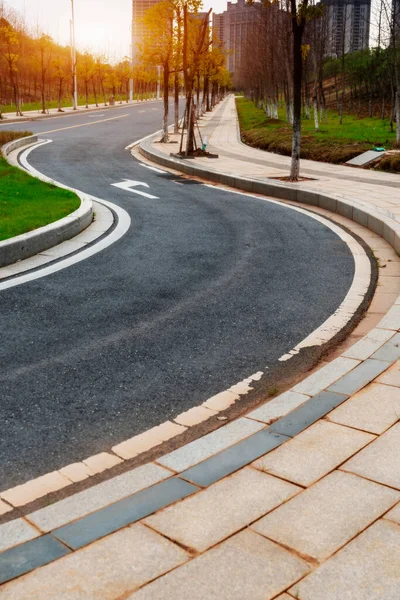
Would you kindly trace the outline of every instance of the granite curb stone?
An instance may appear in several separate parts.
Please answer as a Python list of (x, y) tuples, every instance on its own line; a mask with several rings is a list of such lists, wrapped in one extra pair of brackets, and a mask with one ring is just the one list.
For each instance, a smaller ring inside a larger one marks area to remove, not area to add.
[[(81, 201), (80, 207), (69, 215), (54, 222), (29, 232), (5, 240), (0, 242), (0, 267), (8, 266), (20, 260), (28, 258), (55, 246), (77, 235), (89, 226), (93, 219), (93, 210), (92, 201), (87, 194), (73, 190), (77, 194)], [(32, 144), (38, 142), (38, 136), (34, 135), (12, 141), (2, 147), (1, 151), (5, 159), (7, 160), (12, 151)]]

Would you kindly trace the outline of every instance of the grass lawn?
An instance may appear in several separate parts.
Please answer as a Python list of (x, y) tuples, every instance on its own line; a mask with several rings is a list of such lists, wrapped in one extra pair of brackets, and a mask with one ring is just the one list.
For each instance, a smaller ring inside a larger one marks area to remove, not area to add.
[[(42, 111), (42, 105), (40, 101), (28, 102), (22, 104), (21, 107), (22, 112), (34, 110), (40, 112)], [(155, 98), (155, 93), (146, 92), (147, 93), (140, 94), (134, 93), (134, 100), (140, 100)], [(15, 112), (16, 110), (15, 104), (1, 105), (0, 108), (4, 114), (11, 112)], [(62, 98), (61, 107), (63, 108), (72, 106), (72, 97)], [(58, 108), (58, 100), (51, 100), (46, 102), (47, 109), (51, 109)], [(118, 94), (115, 98), (115, 105), (119, 104), (122, 99), (122, 104), (126, 103), (126, 95), (121, 96)], [(86, 106), (86, 100), (83, 95), (78, 98), (78, 106)], [(103, 96), (99, 95), (97, 97), (97, 102), (100, 107), (104, 106), (104, 100)], [(89, 95), (88, 100), (88, 104), (95, 104), (95, 99), (94, 95)], [(110, 93), (106, 95), (106, 101), (108, 105), (111, 94)]]
[[(28, 232), (57, 220), (71, 213), (80, 206), (80, 200), (74, 193), (43, 182), (33, 177), (16, 167), (10, 166), (5, 159), (0, 158), (0, 240), (4, 240), (20, 234)], [(1, 131), (0, 136), (0, 145), (19, 137), (27, 136), (30, 132), (11, 132)]]
[[(359, 118), (354, 115), (344, 115), (342, 125), (339, 124), (339, 117), (335, 111), (328, 111), (327, 122), (321, 122), (319, 132), (315, 132), (313, 119), (302, 119), (302, 133), (301, 156), (308, 159), (334, 163), (342, 163), (367, 150), (372, 149), (376, 146), (382, 146), (390, 150), (395, 142), (395, 133), (390, 132), (389, 120), (383, 120), (379, 118)], [(244, 98), (237, 98), (236, 103), (238, 111), (242, 140), (249, 145), (285, 155), (291, 155), (292, 128), (286, 122), (283, 108), (279, 110), (279, 119), (269, 119), (262, 109), (258, 109), (251, 100)]]

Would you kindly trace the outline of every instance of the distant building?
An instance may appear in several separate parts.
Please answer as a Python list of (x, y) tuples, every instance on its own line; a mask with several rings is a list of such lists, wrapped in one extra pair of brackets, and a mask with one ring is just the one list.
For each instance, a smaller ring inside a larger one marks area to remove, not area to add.
[(323, 0), (323, 3), (326, 7), (325, 19), (327, 20), (328, 42), (327, 54), (330, 56), (341, 56), (343, 51), (346, 53), (367, 49), (369, 45), (370, 24), (371, 0)]
[(132, 0), (132, 53), (133, 63), (135, 64), (138, 54), (138, 44), (142, 44), (145, 38), (146, 28), (143, 22), (144, 17), (147, 10), (161, 1), (159, 0)]
[(228, 52), (227, 61), (227, 67), (233, 77), (234, 83), (241, 80), (242, 61), (244, 56), (245, 47), (248, 42), (252, 25), (259, 19), (259, 11), (262, 5), (260, 1), (252, 4), (246, 4), (246, 0), (239, 0), (235, 3), (227, 2), (227, 10), (220, 14), (213, 14), (213, 39), (216, 44), (218, 39)]

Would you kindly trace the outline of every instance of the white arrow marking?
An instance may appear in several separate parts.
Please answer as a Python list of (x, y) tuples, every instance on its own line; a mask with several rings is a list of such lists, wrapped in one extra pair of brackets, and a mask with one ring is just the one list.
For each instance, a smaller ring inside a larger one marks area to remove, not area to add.
[(148, 184), (144, 182), (135, 181), (126, 179), (119, 183), (109, 184), (115, 187), (137, 194), (150, 199), (160, 199), (153, 195), (134, 189), (130, 189), (137, 186), (143, 186), (149, 188)]

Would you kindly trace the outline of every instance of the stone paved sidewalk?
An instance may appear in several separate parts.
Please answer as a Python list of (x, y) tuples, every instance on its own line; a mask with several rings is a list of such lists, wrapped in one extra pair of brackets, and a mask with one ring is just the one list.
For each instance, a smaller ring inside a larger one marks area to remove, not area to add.
[[(376, 297), (386, 296), (376, 325), (362, 338), (291, 389), (231, 423), (159, 459), (58, 502), (0, 526), (0, 596), (0, 600), (48, 599), (77, 600), (215, 600), (398, 600), (400, 592), (400, 259), (383, 239), (374, 233), (366, 232), (384, 264)], [(225, 114), (230, 99), (205, 121), (214, 149), (219, 136), (232, 134), (236, 124)], [(262, 165), (246, 164), (244, 160), (221, 157), (225, 168), (259, 169)], [(394, 215), (398, 215), (394, 187), (387, 185)], [(370, 192), (383, 184), (370, 183), (364, 202), (374, 202)], [(341, 177), (329, 179), (338, 194)], [(382, 175), (395, 185), (399, 178)], [(361, 234), (362, 226), (353, 223), (353, 230)], [(361, 178), (380, 175), (361, 172)], [(336, 215), (337, 221), (352, 224)], [(348, 182), (342, 181), (342, 193)], [(237, 141), (243, 155), (244, 147)]]

